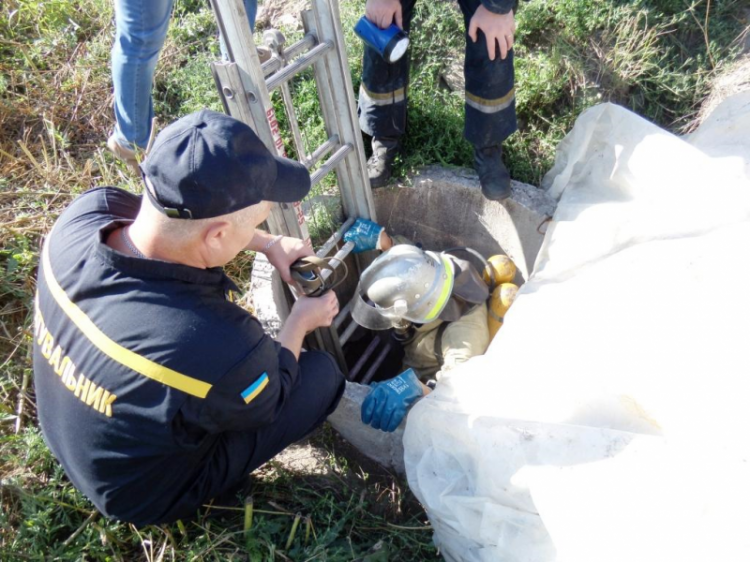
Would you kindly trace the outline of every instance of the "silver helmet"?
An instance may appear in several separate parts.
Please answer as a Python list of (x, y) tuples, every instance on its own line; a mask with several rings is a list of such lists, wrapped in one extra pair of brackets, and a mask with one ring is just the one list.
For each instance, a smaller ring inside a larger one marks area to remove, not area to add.
[(404, 244), (394, 246), (375, 260), (362, 274), (354, 297), (355, 301), (352, 316), (357, 323), (367, 328), (377, 330), (388, 329), (403, 319), (416, 323), (427, 323), (437, 318), (448, 303), (453, 288), (454, 276), (453, 265), (446, 255), (422, 250), (413, 245)]

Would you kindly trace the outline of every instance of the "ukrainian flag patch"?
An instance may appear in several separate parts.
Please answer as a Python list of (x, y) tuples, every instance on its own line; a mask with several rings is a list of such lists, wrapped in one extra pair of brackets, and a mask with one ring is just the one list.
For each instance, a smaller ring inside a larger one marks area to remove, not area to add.
[(265, 371), (255, 382), (243, 391), (241, 392), (241, 396), (246, 404), (248, 404), (267, 386), (268, 382), (268, 376)]

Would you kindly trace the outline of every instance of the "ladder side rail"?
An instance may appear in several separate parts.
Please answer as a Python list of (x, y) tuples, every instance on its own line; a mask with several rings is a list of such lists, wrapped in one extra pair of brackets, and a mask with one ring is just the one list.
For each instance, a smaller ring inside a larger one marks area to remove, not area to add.
[[(336, 166), (343, 207), (347, 216), (376, 219), (374, 204), (367, 175), (363, 144), (357, 121), (351, 79), (336, 0), (312, 0), (313, 11), (302, 13), (307, 35), (287, 50), (280, 52), (264, 66), (260, 64), (242, 0), (211, 0), (231, 62), (220, 68), (220, 62), (215, 65), (214, 72), (225, 108), (234, 116), (252, 127), (267, 147), (282, 156), (286, 156), (270, 93), (273, 88), (281, 86), (283, 99), (293, 130), (295, 143), (301, 161), (310, 168), (314, 157), (321, 158), (333, 150), (333, 154), (311, 178), (316, 182)], [(314, 74), (329, 139), (309, 157), (304, 149), (286, 81), (310, 64), (314, 69)], [(311, 244), (300, 202), (290, 205), (276, 204), (268, 221), (270, 232), (298, 237)], [(337, 329), (348, 314), (344, 313), (331, 328), (318, 330), (308, 339), (314, 348), (322, 343), (324, 348), (333, 352), (343, 372), (348, 372), (341, 346), (349, 337), (340, 338)], [(334, 257), (341, 261), (350, 253), (352, 244), (348, 243)], [(309, 51), (290, 64), (291, 55), (301, 54), (310, 45)], [(354, 330), (350, 325), (345, 334), (350, 337)], [(382, 352), (375, 361), (376, 365), (382, 361)], [(351, 310), (351, 302), (343, 310)]]
[[(214, 75), (220, 82), (219, 87), (225, 106), (233, 117), (241, 120), (251, 126), (267, 148), (282, 156), (286, 156), (278, 124), (253, 39), (242, 0), (211, 0), (220, 30), (224, 38), (233, 68), (215, 71)], [(267, 222), (270, 232), (299, 238), (312, 247), (300, 201), (293, 204), (274, 204)], [(332, 350), (341, 369), (348, 375), (348, 370), (335, 328), (315, 330), (306, 340), (309, 347)], [(290, 309), (294, 300), (290, 290), (281, 282), (283, 292)], [(273, 271), (274, 283), (280, 283), (279, 272)], [(241, 95), (237, 95), (237, 76), (242, 86)], [(222, 78), (233, 74), (235, 78), (224, 82)], [(231, 95), (227, 98), (226, 86)]]
[(335, 317), (334, 321), (334, 325), (337, 330), (340, 329), (345, 320), (351, 315), (351, 312), (355, 299), (351, 299), (345, 306), (345, 307), (340, 310), (339, 314)]
[[(286, 156), (277, 120), (253, 38), (252, 31), (249, 27), (243, 0), (211, 0), (220, 30), (225, 42), (230, 61), (237, 65), (244, 90), (244, 94), (238, 103), (247, 103), (247, 108), (252, 116), (252, 123), (246, 121), (246, 111), (231, 115), (250, 125), (264, 144), (281, 156)], [(312, 246), (300, 201), (292, 204), (280, 203), (274, 204), (268, 221), (269, 229), (273, 234), (281, 234), (302, 239), (307, 245)], [(229, 104), (230, 112), (233, 106)]]
[(351, 78), (337, 2), (333, 0), (311, 0), (313, 8), (312, 17), (303, 15), (303, 23), (312, 30), (321, 43), (331, 41), (336, 48), (315, 65), (316, 69), (315, 76), (327, 127), (334, 129), (328, 131), (329, 136), (334, 133), (339, 135), (342, 145), (350, 144), (354, 149), (338, 166), (337, 173), (342, 200), (346, 216), (361, 217), (376, 220), (375, 208), (367, 173), (363, 141), (358, 122)]
[(292, 132), (294, 144), (298, 160), (304, 165), (308, 159), (307, 150), (300, 131), (296, 112), (294, 108), (292, 95), (288, 83), (284, 82), (280, 86), (284, 103), (283, 104)]
[(211, 68), (219, 93), (222, 102), (226, 113), (249, 125), (255, 130), (254, 116), (250, 110), (249, 105), (244, 98), (244, 88), (238, 67), (235, 63), (227, 62), (212, 62)]

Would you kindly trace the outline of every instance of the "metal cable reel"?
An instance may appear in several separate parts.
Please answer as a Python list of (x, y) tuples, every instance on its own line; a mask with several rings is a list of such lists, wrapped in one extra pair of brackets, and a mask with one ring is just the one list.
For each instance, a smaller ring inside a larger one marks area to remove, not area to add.
[[(345, 263), (333, 257), (324, 257), (308, 256), (296, 260), (290, 267), (290, 273), (293, 280), (305, 296), (312, 297), (319, 297), (331, 291), (345, 280), (348, 274), (348, 269)], [(335, 266), (330, 263), (336, 261)]]

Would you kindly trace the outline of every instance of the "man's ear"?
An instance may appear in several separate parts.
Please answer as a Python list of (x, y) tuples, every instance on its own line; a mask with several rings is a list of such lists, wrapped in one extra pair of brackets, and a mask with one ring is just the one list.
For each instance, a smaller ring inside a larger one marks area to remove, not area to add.
[(223, 249), (229, 235), (231, 226), (228, 221), (220, 220), (209, 224), (203, 232), (203, 243), (212, 251), (220, 251)]

